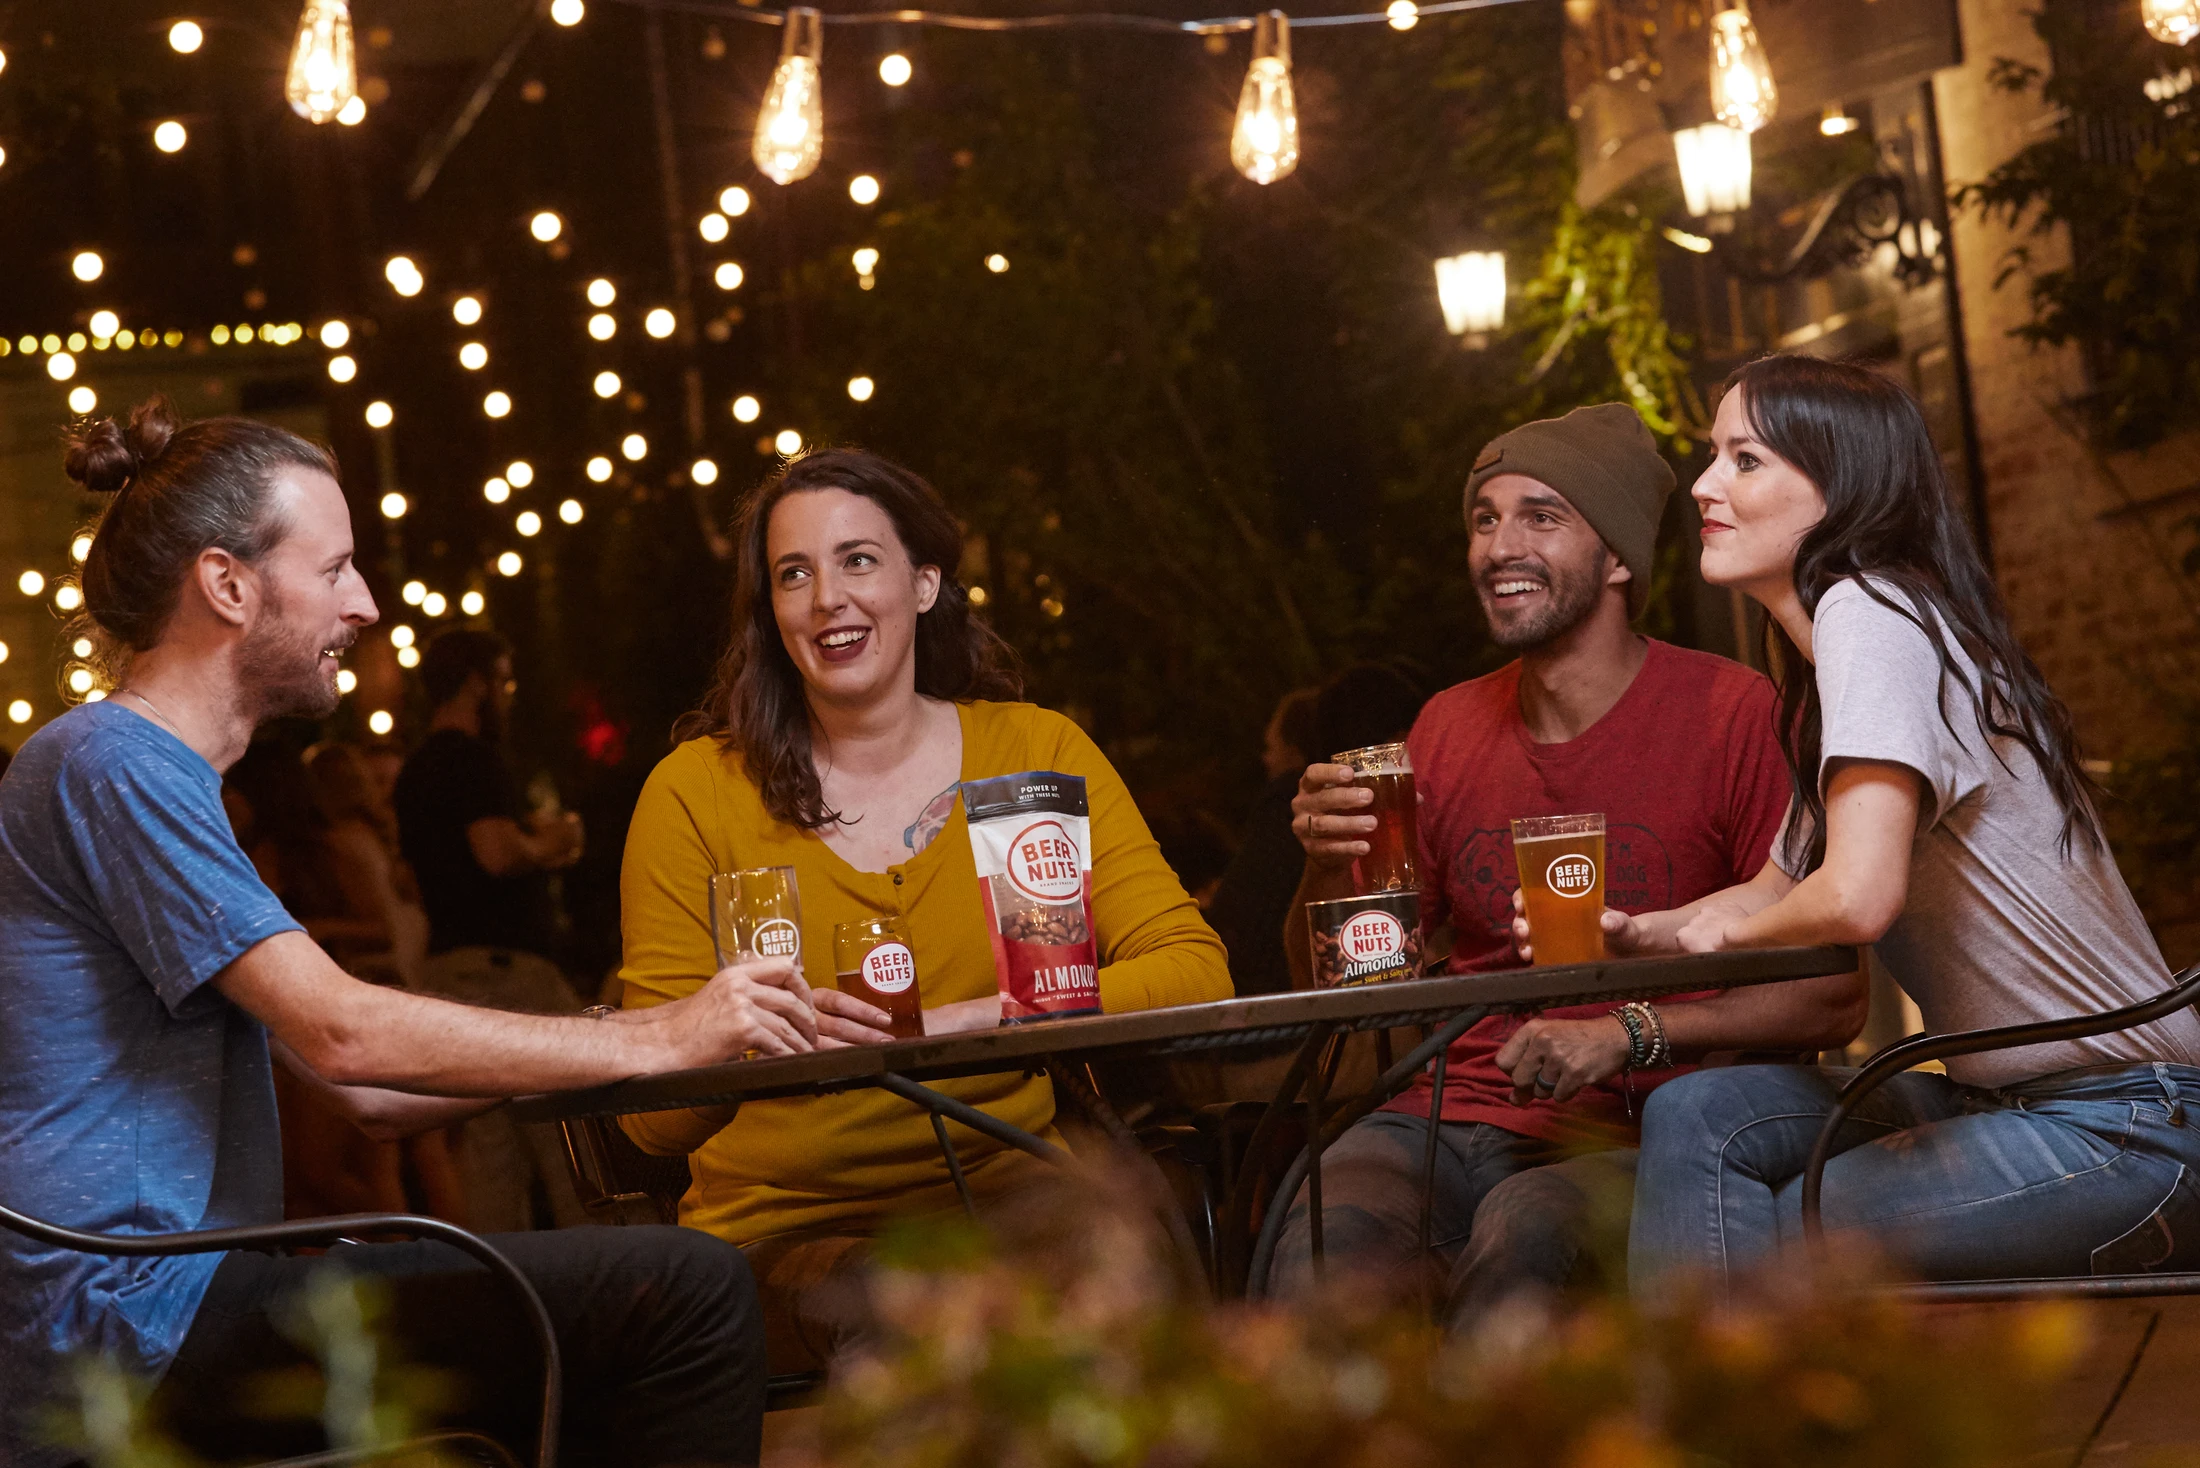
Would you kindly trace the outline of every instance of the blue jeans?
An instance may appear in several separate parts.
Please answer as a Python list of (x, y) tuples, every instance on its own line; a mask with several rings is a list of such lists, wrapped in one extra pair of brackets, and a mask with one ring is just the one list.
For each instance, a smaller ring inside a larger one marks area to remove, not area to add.
[[(1440, 1124), (1430, 1219), (1430, 1259), (1419, 1249), (1427, 1118), (1378, 1110), (1353, 1125), (1323, 1156), (1324, 1262), (1332, 1272), (1401, 1305), (1428, 1291), (1447, 1330), (1463, 1331), (1518, 1293), (1546, 1297), (1598, 1275), (1595, 1240), (1615, 1234), (1626, 1217), (1626, 1195), (1635, 1155), (1632, 1148), (1574, 1154), (1569, 1148), (1480, 1123)], [(1308, 1190), (1303, 1185), (1286, 1217), (1268, 1277), (1269, 1293), (1281, 1299), (1304, 1300), (1316, 1290)]]
[[(1943, 1075), (1913, 1072), (1897, 1076), (1869, 1098), (1841, 1130), (1821, 1193), (1828, 1236), (1845, 1229), (1867, 1233), (1897, 1267), (1925, 1280), (2135, 1273), (2200, 1265), (2200, 1068), (2136, 1062), (2061, 1072), (1997, 1091), (1960, 1086)], [(1838, 1087), (1854, 1072), (1778, 1066), (1741, 1066), (1692, 1073), (1657, 1089), (1646, 1104), (1630, 1244), (1630, 1284), (1636, 1295), (1656, 1295), (1682, 1272), (1710, 1273), (1720, 1282), (1801, 1238), (1802, 1173)]]

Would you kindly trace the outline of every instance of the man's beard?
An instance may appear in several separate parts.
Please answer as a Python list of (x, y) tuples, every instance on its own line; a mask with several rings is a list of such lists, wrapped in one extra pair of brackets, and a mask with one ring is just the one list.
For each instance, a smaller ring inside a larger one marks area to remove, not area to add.
[[(1561, 569), (1539, 560), (1513, 563), (1484, 573), (1475, 584), (1493, 641), (1506, 650), (1518, 653), (1539, 649), (1565, 636), (1589, 618), (1602, 600), (1608, 556), (1600, 553), (1589, 566)], [(1501, 618), (1494, 606), (1492, 588), (1496, 582), (1517, 578), (1541, 580), (1547, 588), (1542, 606), (1528, 614)]]
[[(334, 712), (340, 699), (332, 680), (319, 671), (321, 650), (338, 644), (321, 638), (317, 629), (291, 626), (285, 619), (282, 602), (271, 594), (239, 648), (237, 669), (241, 692), (253, 709), (255, 726), (283, 717), (323, 718)], [(356, 635), (348, 629), (339, 639), (346, 644)]]

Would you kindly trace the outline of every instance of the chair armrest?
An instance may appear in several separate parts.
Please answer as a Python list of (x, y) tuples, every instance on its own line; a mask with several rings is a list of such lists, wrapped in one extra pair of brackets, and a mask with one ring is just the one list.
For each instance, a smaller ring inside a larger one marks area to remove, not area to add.
[(358, 1232), (402, 1232), (447, 1243), (477, 1258), (521, 1300), (542, 1356), (544, 1379), (536, 1458), (538, 1468), (551, 1468), (557, 1459), (562, 1364), (552, 1322), (540, 1296), (525, 1275), (483, 1238), (444, 1220), (408, 1214), (359, 1214), (158, 1235), (104, 1234), (71, 1229), (0, 1207), (0, 1227), (59, 1249), (115, 1257), (157, 1257), (335, 1244)]
[(2074, 1040), (2120, 1031), (2157, 1020), (2200, 1002), (2200, 964), (2174, 975), (2170, 988), (2147, 1000), (2106, 1013), (1937, 1036), (1922, 1036), (1897, 1042), (1870, 1059), (1840, 1092), (1813, 1146), (1804, 1175), (1802, 1215), (1806, 1236), (1814, 1245), (1822, 1239), (1821, 1195), (1824, 1171), (1840, 1126), (1860, 1103), (1893, 1076), (1930, 1060), (2038, 1044)]

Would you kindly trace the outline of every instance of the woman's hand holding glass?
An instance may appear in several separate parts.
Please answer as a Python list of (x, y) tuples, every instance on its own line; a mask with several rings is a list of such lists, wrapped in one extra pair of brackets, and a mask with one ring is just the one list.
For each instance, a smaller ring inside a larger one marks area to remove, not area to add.
[[(1607, 955), (1614, 957), (1629, 957), (1663, 951), (1648, 925), (1634, 916), (1615, 909), (1605, 908), (1600, 917)], [(1516, 889), (1513, 895), (1513, 937), (1516, 950), (1524, 962), (1533, 962), (1532, 934), (1523, 893)]]
[[(891, 1017), (882, 1009), (835, 989), (810, 990), (817, 1016), (818, 1048), (839, 1048), (852, 1045), (888, 1043), (895, 1038), (891, 1032)], [(925, 1007), (925, 1036), (932, 1037), (973, 1030), (997, 1028), (1001, 1022), (1001, 1006), (997, 993), (976, 999)]]

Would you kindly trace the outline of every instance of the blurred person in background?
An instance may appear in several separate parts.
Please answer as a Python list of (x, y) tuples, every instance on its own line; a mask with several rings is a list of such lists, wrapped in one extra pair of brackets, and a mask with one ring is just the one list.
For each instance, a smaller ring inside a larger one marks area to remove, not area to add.
[[(429, 922), (428, 956), (419, 969), (419, 986), (428, 993), (507, 1010), (548, 1014), (577, 1013), (582, 1003), (553, 959), (557, 930), (550, 877), (579, 860), (584, 840), (575, 816), (531, 812), (503, 748), (515, 685), (509, 642), (489, 630), (452, 627), (428, 642), (418, 671), (432, 711), (429, 734), (407, 760), (397, 782), (394, 801), (401, 853), (413, 871)], [(459, 1150), (469, 1210), (478, 1227), (509, 1232), (550, 1224), (563, 1228), (587, 1222), (572, 1186), (560, 1134), (553, 1124), (517, 1126), (501, 1110), (468, 1121)], [(548, 1203), (547, 1220), (537, 1211), (538, 1198)]]
[(1353, 662), (1326, 681), (1317, 692), (1313, 721), (1315, 745), (1308, 763), (1326, 760), (1335, 754), (1405, 740), (1428, 698), (1429, 679), (1425, 671), (1405, 659)]
[(328, 858), (349, 917), (374, 924), (382, 940), (380, 954), (371, 958), (407, 987), (418, 987), (427, 947), (427, 920), (413, 875), (400, 854), (396, 817), (357, 746), (326, 740), (307, 749), (303, 764), (321, 824)]
[(394, 810), (395, 789), (405, 762), (405, 750), (393, 739), (376, 738), (357, 746), (370, 778), (381, 799)]
[(348, 902), (326, 820), (322, 816), (296, 740), (283, 732), (256, 739), (225, 777), (225, 786), (243, 806), (250, 824), (239, 828), (232, 809), (232, 824), (261, 878), (312, 937), (346, 972), (354, 972), (389, 953), (390, 933), (380, 914), (356, 912)]
[(1279, 701), (1263, 734), (1262, 766), (1267, 782), (1249, 810), (1236, 848), (1208, 906), (1208, 919), (1228, 948), (1232, 981), (1239, 996), (1288, 990), (1289, 972), (1282, 949), (1281, 927), (1304, 866), (1304, 853), (1291, 829), (1291, 804), (1300, 771), (1318, 758), (1315, 719), (1318, 690), (1307, 688), (1292, 691)]
[(440, 956), (464, 948), (483, 948), (552, 957), (557, 930), (548, 876), (577, 862), (583, 843), (579, 820), (569, 814), (543, 816), (532, 812), (502, 748), (515, 684), (509, 643), (491, 631), (454, 627), (437, 635), (424, 650), (418, 673), (432, 710), (430, 732), (406, 761), (393, 796), (403, 855), (415, 871), (430, 923), (429, 953)]
[[(331, 958), (352, 975), (385, 984), (397, 978), (389, 913), (369, 902), (352, 901), (357, 875), (347, 875), (346, 841), (292, 739), (280, 733), (256, 740), (223, 779), (224, 806), (234, 832), (263, 880)], [(399, 1140), (371, 1137), (316, 1089), (278, 1068), (274, 1086), (281, 1125), (284, 1213), (293, 1219), (359, 1212), (422, 1211), (466, 1223), (457, 1164), (444, 1130), (432, 1130)]]

